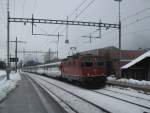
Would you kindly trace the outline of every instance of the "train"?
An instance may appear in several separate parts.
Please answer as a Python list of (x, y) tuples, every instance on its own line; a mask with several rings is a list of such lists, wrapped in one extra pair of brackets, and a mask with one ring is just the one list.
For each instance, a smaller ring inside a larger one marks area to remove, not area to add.
[(106, 67), (105, 60), (102, 58), (98, 56), (89, 54), (81, 55), (77, 55), (70, 56), (65, 59), (60, 60), (62, 61), (56, 62), (55, 62), (47, 64), (34, 66), (23, 67), (23, 71), (34, 73), (42, 75), (44, 75), (55, 78), (68, 81), (72, 83), (77, 83), (83, 86), (104, 86), (106, 82)]

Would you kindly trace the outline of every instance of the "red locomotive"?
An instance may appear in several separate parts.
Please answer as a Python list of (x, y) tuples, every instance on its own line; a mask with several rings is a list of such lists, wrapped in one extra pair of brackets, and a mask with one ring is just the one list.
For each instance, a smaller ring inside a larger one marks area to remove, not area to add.
[(76, 55), (68, 57), (68, 58), (63, 60), (61, 66), (62, 79), (63, 78), (65, 78), (70, 81), (74, 82), (78, 82), (82, 84), (83, 85), (92, 84), (90, 83), (94, 84), (93, 83), (97, 85), (104, 85), (106, 80), (105, 72), (106, 72), (105, 64), (105, 60), (104, 59), (97, 56), (94, 56), (90, 54), (85, 54), (87, 55)]

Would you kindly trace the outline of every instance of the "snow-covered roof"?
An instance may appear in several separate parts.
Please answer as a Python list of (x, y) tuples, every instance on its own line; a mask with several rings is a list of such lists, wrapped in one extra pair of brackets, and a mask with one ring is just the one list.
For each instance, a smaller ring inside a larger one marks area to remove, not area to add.
[(133, 60), (127, 64), (120, 68), (122, 69), (126, 69), (141, 61), (146, 58), (150, 57), (150, 51), (147, 52)]

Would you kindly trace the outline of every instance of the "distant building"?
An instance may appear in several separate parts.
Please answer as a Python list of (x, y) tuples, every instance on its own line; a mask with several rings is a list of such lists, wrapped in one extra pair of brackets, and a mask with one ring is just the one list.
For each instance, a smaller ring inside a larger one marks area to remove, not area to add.
[(6, 69), (6, 63), (4, 61), (0, 61), (0, 69)]
[(133, 60), (129, 63), (122, 67), (122, 76), (127, 78), (131, 78), (139, 80), (149, 80), (150, 82), (150, 51), (147, 52), (143, 54), (137, 58)]
[[(91, 50), (79, 53), (82, 54), (93, 54), (97, 55), (101, 57), (104, 57), (106, 60), (107, 75), (112, 75), (110, 74), (118, 75), (119, 69), (119, 49), (113, 46), (109, 47), (108, 47), (97, 49)], [(131, 61), (144, 53), (145, 53), (145, 50), (141, 50), (142, 49), (138, 50), (121, 50), (121, 67), (126, 64), (130, 62)]]

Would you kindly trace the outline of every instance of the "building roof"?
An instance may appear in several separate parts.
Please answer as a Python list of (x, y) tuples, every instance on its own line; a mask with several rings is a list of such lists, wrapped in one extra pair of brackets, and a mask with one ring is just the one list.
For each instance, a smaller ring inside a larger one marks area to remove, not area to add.
[(122, 67), (121, 69), (126, 69), (130, 67), (143, 60), (146, 58), (150, 57), (150, 51), (149, 51), (145, 53), (133, 60), (127, 64)]
[[(108, 47), (97, 49), (85, 51), (80, 53), (81, 54), (93, 54), (103, 57), (107, 54), (109, 53), (110, 57), (113, 59), (114, 59), (118, 58), (119, 54), (119, 49), (115, 47), (111, 46), (109, 47)], [(144, 51), (146, 50), (121, 50), (121, 59), (124, 60), (130, 60), (130, 61), (136, 58), (146, 52)]]

